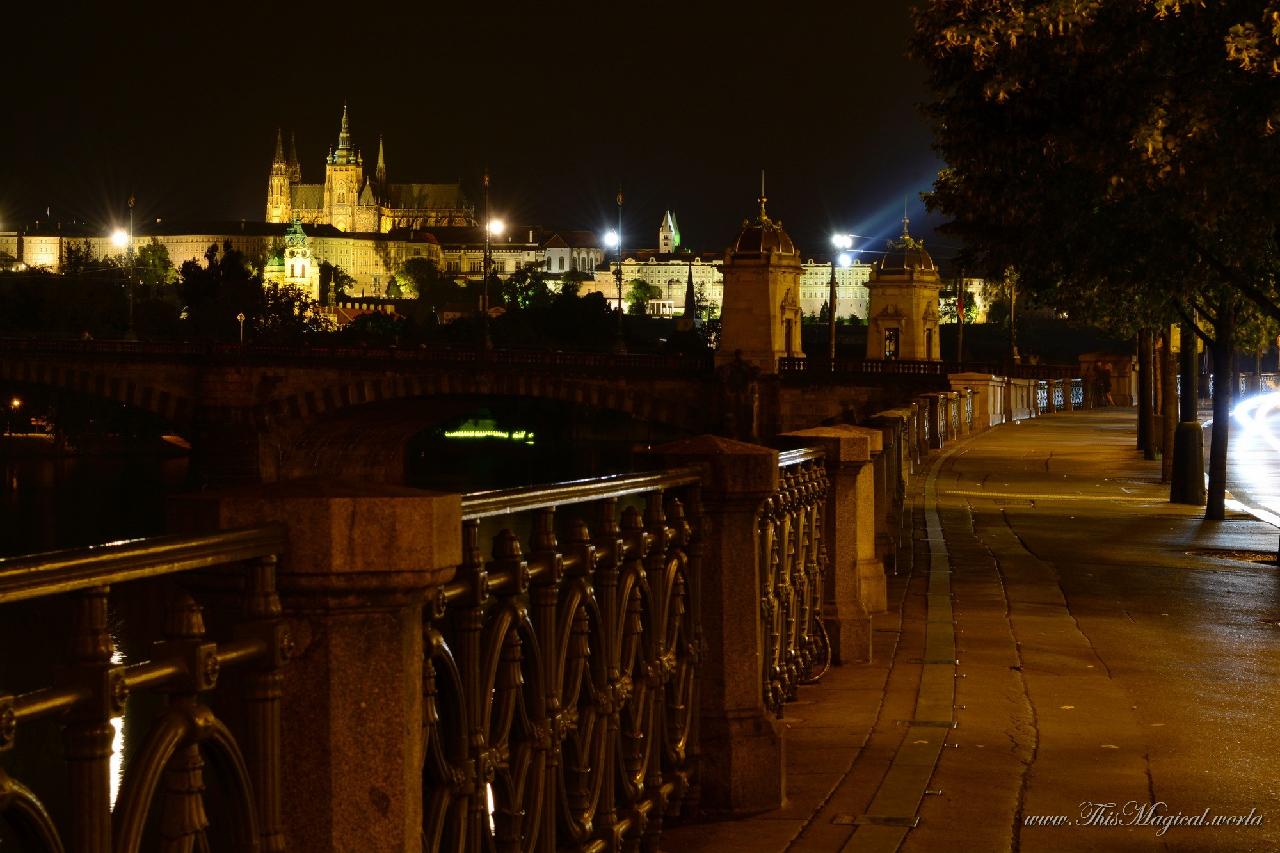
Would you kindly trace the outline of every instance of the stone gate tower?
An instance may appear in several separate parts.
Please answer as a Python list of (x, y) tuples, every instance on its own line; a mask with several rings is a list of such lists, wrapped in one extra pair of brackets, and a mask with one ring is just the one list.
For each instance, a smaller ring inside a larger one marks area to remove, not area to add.
[(733, 246), (728, 250), (723, 268), (722, 330), (716, 357), (717, 366), (734, 362), (739, 353), (743, 361), (768, 374), (777, 374), (780, 357), (804, 358), (801, 342), (801, 316), (799, 306), (799, 285), (802, 269), (800, 255), (779, 221), (771, 220), (765, 211), (765, 197), (761, 194), (759, 219), (745, 223)]
[(941, 285), (938, 270), (921, 241), (911, 237), (908, 230), (909, 220), (904, 216), (902, 237), (889, 241), (888, 250), (882, 259), (872, 267), (868, 288), (869, 292), (868, 326), (866, 358), (871, 359), (938, 360), (940, 351), (938, 328), (938, 296)]

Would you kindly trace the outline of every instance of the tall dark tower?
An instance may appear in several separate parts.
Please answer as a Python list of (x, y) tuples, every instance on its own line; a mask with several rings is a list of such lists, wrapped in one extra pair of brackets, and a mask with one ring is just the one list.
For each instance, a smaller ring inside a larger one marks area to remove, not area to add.
[(300, 164), (297, 154), (296, 145), (296, 134), (291, 130), (291, 138), (288, 162), (290, 182), (295, 184), (300, 183), (302, 178)]

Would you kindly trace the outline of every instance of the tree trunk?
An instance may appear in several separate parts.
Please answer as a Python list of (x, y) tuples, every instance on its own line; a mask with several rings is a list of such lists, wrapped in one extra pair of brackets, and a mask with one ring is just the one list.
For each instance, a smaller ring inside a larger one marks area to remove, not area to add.
[(1182, 323), (1179, 328), (1180, 336), (1181, 388), (1179, 420), (1185, 422), (1198, 421), (1198, 388), (1199, 370), (1196, 334), (1190, 323)]
[(1153, 381), (1152, 334), (1150, 330), (1144, 329), (1138, 334), (1138, 367), (1139, 373), (1137, 411), (1138, 422), (1137, 427), (1137, 446), (1143, 453), (1144, 459), (1155, 460), (1155, 447), (1153, 415)]
[(1172, 478), (1176, 424), (1178, 412), (1177, 390), (1170, 327), (1167, 325), (1162, 328), (1160, 335), (1161, 414), (1161, 439), (1162, 483), (1170, 483)]
[(1205, 504), (1203, 433), (1198, 418), (1198, 391), (1200, 368), (1197, 352), (1197, 339), (1190, 322), (1180, 325), (1181, 369), (1181, 389), (1179, 423), (1176, 430), (1174, 446), (1174, 467), (1170, 489), (1170, 502), (1201, 506)]
[(1216, 318), (1213, 351), (1214, 384), (1213, 395), (1213, 415), (1207, 503), (1205, 517), (1210, 520), (1223, 520), (1225, 516), (1225, 502), (1228, 443), (1234, 375), (1235, 304), (1229, 293), (1220, 299)]

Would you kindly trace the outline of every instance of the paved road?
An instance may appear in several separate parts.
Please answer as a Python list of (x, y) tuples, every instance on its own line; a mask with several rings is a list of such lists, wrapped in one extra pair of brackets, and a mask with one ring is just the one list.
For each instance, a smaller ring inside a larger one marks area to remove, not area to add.
[[(1233, 496), (1259, 515), (1275, 524), (1280, 525), (1280, 393), (1271, 392), (1248, 397), (1235, 407), (1229, 449), (1228, 486)], [(1207, 454), (1209, 443), (1207, 430), (1205, 445)]]

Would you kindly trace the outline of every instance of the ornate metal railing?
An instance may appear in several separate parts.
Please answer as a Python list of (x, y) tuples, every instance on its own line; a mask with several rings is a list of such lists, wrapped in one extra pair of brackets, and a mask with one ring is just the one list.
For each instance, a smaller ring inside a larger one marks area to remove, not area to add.
[(825, 511), (828, 486), (823, 453), (813, 448), (780, 453), (780, 489), (766, 501), (759, 520), (758, 544), (761, 573), (761, 617), (763, 621), (765, 705), (781, 719), (785, 702), (796, 699), (798, 685), (816, 680), (829, 664), (831, 651), (822, 619), (828, 556), (826, 550), (823, 515)]
[(1083, 378), (1071, 378), (1071, 399), (1072, 405), (1076, 408), (1083, 408), (1085, 404), (1085, 387)]
[(833, 366), (829, 359), (818, 357), (799, 358), (785, 357), (779, 359), (779, 373), (785, 376), (808, 376), (820, 378), (824, 375), (883, 375), (929, 377), (943, 377), (956, 373), (971, 372), (1018, 378), (1044, 379), (1069, 378), (1079, 372), (1079, 367), (1074, 365), (1042, 364), (1014, 364), (1006, 362), (970, 362), (894, 359), (837, 359)]
[(1047, 414), (1049, 397), (1048, 383), (1043, 380), (1036, 382), (1035, 391), (1035, 410), (1037, 414)]
[[(0, 606), (54, 596), (71, 596), (74, 613), (69, 652), (51, 685), (17, 695), (0, 694), (0, 757), (22, 746), (23, 733), (56, 720), (62, 730), (67, 780), (64, 809), (48, 808), (51, 797), (0, 770), (0, 818), (16, 835), (23, 851), (94, 853), (149, 851), (234, 850), (284, 851), (281, 817), (280, 714), (282, 673), (289, 642), (281, 618), (275, 583), (276, 561), (284, 546), (284, 531), (273, 526), (194, 537), (160, 537), (0, 561)], [(162, 586), (166, 600), (160, 641), (149, 661), (125, 664), (115, 650), (113, 609), (109, 602), (117, 585), (135, 582), (126, 592), (154, 582)], [(113, 809), (113, 738), (131, 697), (144, 692), (161, 696), (164, 709), (155, 719), (140, 721), (147, 733), (125, 764)], [(202, 695), (217, 688), (220, 674), (231, 666), (245, 669), (239, 738), (206, 704)], [(214, 642), (206, 636), (203, 609), (193, 597), (202, 588), (236, 599), (243, 616), (226, 642)], [(205, 762), (220, 776), (218, 810), (205, 810)], [(69, 825), (57, 828), (51, 812), (69, 813)], [(30, 654), (28, 648), (9, 648), (5, 658)]]
[[(651, 474), (606, 478), (541, 488), (471, 494), (463, 501), (463, 564), (429, 609), (426, 619), (424, 813), (424, 850), (656, 850), (664, 816), (696, 802), (699, 630), (699, 470), (684, 469)], [(482, 556), (482, 541), (490, 543), (492, 557)]]
[(967, 432), (972, 432), (974, 425), (974, 399), (975, 395), (972, 389), (967, 388), (962, 392), (963, 400), (963, 422)]
[(1056, 411), (1062, 411), (1066, 406), (1064, 398), (1064, 391), (1062, 382), (1054, 381), (1050, 386), (1053, 397), (1053, 406)]

